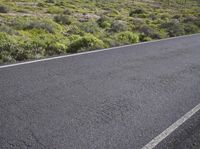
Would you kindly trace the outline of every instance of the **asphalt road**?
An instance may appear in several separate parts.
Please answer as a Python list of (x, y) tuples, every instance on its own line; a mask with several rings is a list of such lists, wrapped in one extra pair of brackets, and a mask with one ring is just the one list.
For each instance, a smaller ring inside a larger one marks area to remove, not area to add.
[[(191, 109), (200, 103), (200, 34), (184, 37), (120, 48), (99, 52), (28, 64), (4, 68), (0, 68), (0, 149), (6, 148), (21, 149), (29, 148), (38, 149), (48, 148), (65, 149), (134, 149), (141, 148), (172, 124)], [(157, 148), (182, 148), (184, 146), (195, 144), (191, 140), (195, 140), (196, 145), (200, 145), (198, 138), (200, 139), (200, 112), (198, 112), (175, 132), (158, 145)]]

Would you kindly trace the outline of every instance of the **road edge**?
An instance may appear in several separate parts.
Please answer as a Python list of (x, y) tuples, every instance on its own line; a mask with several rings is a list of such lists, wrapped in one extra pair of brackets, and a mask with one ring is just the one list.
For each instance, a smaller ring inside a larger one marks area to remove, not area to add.
[(16, 63), (10, 64), (0, 65), (0, 69), (5, 68), (12, 67), (16, 66), (29, 64), (33, 63), (37, 63), (40, 62), (53, 60), (58, 59), (77, 56), (88, 54), (96, 53), (106, 51), (122, 48), (128, 47), (141, 45), (145, 44), (154, 43), (162, 41), (172, 40), (175, 39), (189, 37), (199, 35), (200, 35), (200, 33), (195, 33), (197, 34), (193, 34), (187, 35), (179, 36), (167, 38), (156, 40), (154, 40), (146, 42), (141, 42), (133, 44), (126, 45), (115, 47), (108, 48), (104, 49), (97, 50), (84, 52), (80, 53), (72, 54), (67, 54), (59, 56), (52, 57), (48, 57), (43, 59), (39, 59), (27, 61)]

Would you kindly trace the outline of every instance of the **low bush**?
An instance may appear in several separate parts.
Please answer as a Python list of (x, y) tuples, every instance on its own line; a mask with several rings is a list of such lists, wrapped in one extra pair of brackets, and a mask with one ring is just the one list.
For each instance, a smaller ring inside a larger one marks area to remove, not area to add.
[(10, 35), (16, 35), (19, 33), (17, 31), (10, 27), (6, 25), (0, 25), (0, 32), (4, 32)]
[(7, 6), (1, 5), (0, 6), (0, 13), (8, 13), (9, 12), (9, 8)]
[(40, 19), (32, 18), (31, 20), (25, 19), (17, 19), (17, 18), (13, 20), (11, 24), (15, 29), (22, 30), (27, 30), (40, 29), (45, 31), (49, 33), (51, 33), (60, 32), (61, 30), (61, 26), (55, 22), (49, 19), (45, 19), (41, 20)]
[(164, 28), (167, 32), (170, 37), (173, 37), (183, 35), (185, 34), (184, 26), (182, 24), (175, 20), (170, 21), (172, 22), (168, 22), (161, 25), (161, 28)]
[(198, 33), (200, 30), (195, 24), (189, 23), (184, 25), (184, 29), (186, 34), (191, 34)]
[(12, 61), (13, 58), (11, 56), (11, 52), (13, 52), (17, 47), (16, 42), (14, 42), (14, 39), (13, 41), (12, 36), (5, 34), (7, 33), (0, 32), (0, 62), (5, 62)]
[(135, 15), (142, 14), (146, 13), (144, 9), (140, 8), (136, 8), (136, 9), (130, 11), (129, 16), (134, 17)]
[(18, 48), (14, 47), (16, 48), (10, 53), (12, 54), (10, 54), (13, 59), (17, 61), (22, 61), (28, 59), (30, 54), (30, 51), (24, 49), (20, 47), (16, 47)]
[(193, 16), (188, 16), (184, 18), (183, 21), (185, 23), (189, 23), (193, 22), (197, 20), (197, 18)]
[(46, 0), (47, 3), (55, 3), (55, 0)]
[(31, 47), (32, 51), (36, 51), (33, 53), (37, 53), (45, 55), (54, 55), (58, 54), (65, 53), (68, 47), (69, 42), (68, 38), (62, 36), (57, 34), (56, 35), (48, 34), (40, 34), (35, 38), (30, 40), (29, 42), (32, 42), (28, 44), (33, 47)]
[[(160, 17), (162, 20), (166, 20), (170, 18), (172, 16), (168, 13), (162, 13), (160, 16)], [(177, 16), (177, 14), (174, 19), (178, 19), (180, 18), (176, 18)]]
[(81, 31), (88, 33), (96, 34), (100, 32), (100, 29), (97, 23), (96, 22), (96, 21), (91, 20), (91, 21), (83, 23), (79, 23), (77, 24)]
[(49, 7), (47, 10), (47, 13), (54, 14), (58, 14), (63, 13), (63, 9), (57, 6), (51, 6), (53, 7)]
[(197, 20), (193, 23), (197, 26), (198, 26), (199, 29), (200, 27), (200, 18), (199, 20)]
[(118, 42), (117, 40), (116, 42), (116, 39), (109, 37), (107, 37), (103, 39), (103, 43), (104, 42), (106, 46), (110, 47), (114, 47), (120, 45)]
[(164, 38), (164, 35), (161, 35), (163, 34), (159, 31), (147, 25), (142, 25), (144, 26), (140, 26), (138, 30), (140, 33), (142, 38), (140, 39), (143, 41), (145, 40), (143, 38), (149, 37), (153, 39), (159, 39)]
[(4, 51), (0, 53), (0, 63), (9, 62), (14, 61), (9, 52)]
[(153, 39), (150, 37), (144, 37), (140, 40), (146, 42), (147, 41), (151, 41)]
[(68, 16), (64, 15), (58, 15), (54, 17), (55, 22), (56, 22), (63, 25), (70, 25), (72, 23), (72, 19)]
[(132, 21), (133, 25), (137, 26), (135, 27), (141, 27), (139, 26), (145, 25), (145, 21), (143, 19), (139, 18), (133, 18)]
[(101, 16), (97, 21), (98, 25), (102, 28), (109, 28), (111, 26), (111, 22), (110, 18), (105, 16)]
[(117, 20), (113, 22), (111, 26), (111, 31), (116, 32), (120, 32), (129, 30), (128, 29), (128, 27), (127, 22), (121, 20)]
[(69, 45), (68, 52), (70, 53), (74, 53), (81, 52), (87, 50), (93, 50), (103, 48), (105, 47), (105, 44), (99, 39), (92, 35), (86, 35), (76, 40)]
[(36, 5), (39, 7), (44, 7), (46, 5), (44, 3), (40, 2)]
[(73, 12), (69, 9), (65, 9), (63, 12), (63, 14), (67, 15), (71, 15), (72, 13)]
[(124, 31), (126, 32), (121, 32), (115, 35), (115, 40), (121, 45), (133, 43), (135, 43), (139, 42), (139, 36), (136, 34), (129, 31)]
[(6, 52), (12, 51), (15, 45), (14, 40), (13, 42), (12, 37), (3, 32), (0, 32), (0, 53), (4, 51), (8, 51)]
[(28, 30), (33, 29), (42, 29), (50, 33), (54, 33), (53, 27), (49, 24), (44, 22), (31, 22), (23, 29), (27, 30), (26, 29)]
[(84, 31), (83, 31), (75, 24), (71, 24), (73, 25), (70, 25), (67, 31), (68, 36), (69, 35), (74, 35), (72, 34), (77, 35), (84, 35)]

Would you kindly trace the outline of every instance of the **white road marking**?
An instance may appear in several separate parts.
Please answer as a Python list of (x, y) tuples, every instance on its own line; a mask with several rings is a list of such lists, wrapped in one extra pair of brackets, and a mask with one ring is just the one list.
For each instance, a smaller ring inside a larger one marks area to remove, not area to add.
[(183, 116), (170, 126), (160, 134), (157, 136), (147, 144), (143, 147), (141, 148), (144, 149), (153, 149), (155, 147), (168, 136), (173, 132), (184, 123), (196, 113), (200, 110), (200, 103), (196, 106)]
[(58, 56), (54, 57), (47, 58), (36, 60), (23, 62), (12, 64), (4, 65), (0, 66), (0, 70), (1, 68), (5, 68), (12, 67), (22, 65), (34, 63), (46, 61), (58, 59), (69, 57), (77, 56), (79, 55), (83, 55), (87, 54), (100, 52), (104, 51), (108, 51), (109, 50), (123, 48), (132, 46), (136, 46), (138, 45), (152, 43), (162, 41), (170, 40), (179, 38), (188, 37), (196, 35), (200, 35), (200, 33), (198, 33), (196, 34), (186, 35), (182, 36), (167, 38), (163, 39), (150, 41), (146, 42), (142, 42), (134, 44), (121, 46), (115, 47), (104, 49), (97, 50), (85, 52), (73, 54), (67, 55)]

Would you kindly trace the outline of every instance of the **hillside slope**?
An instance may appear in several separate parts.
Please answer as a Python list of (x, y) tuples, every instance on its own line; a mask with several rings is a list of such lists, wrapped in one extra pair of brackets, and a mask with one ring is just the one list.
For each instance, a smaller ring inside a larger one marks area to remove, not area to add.
[(74, 53), (127, 44), (182, 35), (200, 32), (200, 1), (190, 0), (178, 0), (173, 2), (166, 0), (98, 0), (14, 0), (0, 0), (0, 63), (26, 60), (27, 59), (36, 59), (59, 54), (70, 53)]

